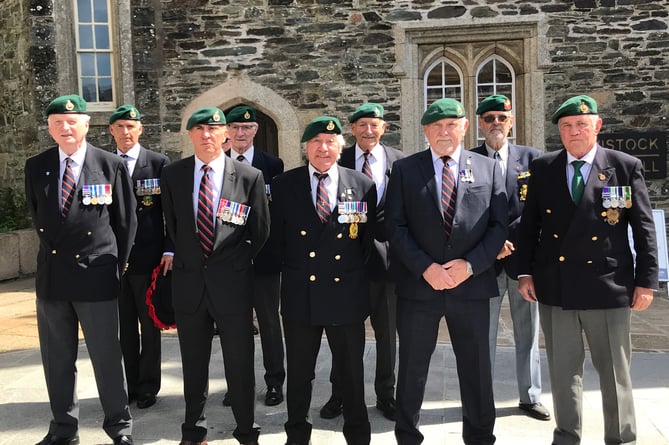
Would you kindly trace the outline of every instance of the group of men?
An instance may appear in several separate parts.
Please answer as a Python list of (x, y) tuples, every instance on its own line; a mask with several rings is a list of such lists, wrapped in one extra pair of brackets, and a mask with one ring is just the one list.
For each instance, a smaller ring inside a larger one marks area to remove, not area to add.
[[(254, 108), (240, 105), (226, 114), (216, 106), (197, 109), (186, 124), (194, 155), (175, 162), (138, 144), (142, 129), (139, 110), (129, 104), (117, 108), (109, 122), (117, 153), (102, 151), (86, 142), (89, 120), (84, 99), (73, 94), (54, 99), (47, 108), (49, 133), (58, 145), (26, 161), (26, 196), (40, 242), (36, 280), (38, 325), (42, 357), (53, 420), (41, 445), (79, 444), (76, 386), (77, 326), (82, 325), (105, 416), (103, 427), (115, 444), (133, 444), (130, 402), (142, 409), (154, 405), (160, 388), (160, 334), (146, 310), (145, 293), (155, 273), (171, 273), (173, 302), (182, 360), (185, 408), (180, 445), (207, 444), (208, 363), (215, 329), (219, 333), (228, 388), (223, 404), (231, 406), (236, 423), (233, 435), (242, 444), (257, 444), (260, 430), (254, 420), (255, 395), (253, 309), (258, 319), (265, 371), (265, 404), (282, 404), (286, 379), (287, 445), (310, 444), (312, 425), (309, 414), (315, 365), (324, 332), (332, 353), (332, 395), (320, 412), (323, 418), (344, 417), (343, 433), (348, 444), (370, 444), (371, 433), (364, 392), (365, 320), (370, 317), (377, 345), (375, 381), (376, 406), (394, 425), (398, 445), (422, 444), (419, 422), (431, 356), (435, 348), (441, 319), (445, 317), (455, 355), (462, 403), (463, 439), (466, 444), (494, 444), (493, 364), (501, 299), (507, 293), (513, 321), (520, 409), (532, 418), (551, 419), (541, 401), (538, 331), (540, 322), (545, 336), (555, 418), (554, 444), (580, 444), (584, 332), (602, 388), (606, 443), (634, 443), (636, 437), (630, 375), (630, 310), (646, 310), (657, 287), (657, 253), (650, 205), (640, 160), (599, 146), (596, 139), (602, 124), (595, 101), (586, 95), (567, 99), (553, 115), (565, 149), (544, 156), (538, 149), (512, 144), (508, 137), (514, 121), (510, 99), (498, 94), (483, 99), (475, 110), (484, 143), (468, 151), (462, 146), (469, 124), (463, 104), (449, 97), (432, 102), (420, 120), (429, 148), (409, 156), (380, 142), (386, 127), (382, 105), (365, 102), (348, 117), (355, 144), (345, 148), (342, 125), (335, 116), (319, 116), (307, 124), (301, 138), (307, 164), (283, 173), (283, 161), (253, 146), (258, 124)], [(634, 261), (626, 231), (631, 226), (636, 254)]]

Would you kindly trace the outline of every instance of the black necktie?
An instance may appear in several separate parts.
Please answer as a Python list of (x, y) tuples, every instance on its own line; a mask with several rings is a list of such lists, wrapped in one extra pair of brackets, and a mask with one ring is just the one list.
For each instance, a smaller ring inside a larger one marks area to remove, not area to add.
[(198, 194), (197, 225), (198, 234), (205, 258), (209, 256), (213, 250), (215, 237), (214, 214), (213, 203), (214, 199), (213, 194), (213, 184), (208, 175), (211, 167), (207, 165), (203, 165), (202, 169), (203, 173)]
[(576, 161), (572, 161), (572, 165), (574, 169), (574, 174), (572, 180), (572, 196), (573, 202), (577, 205), (579, 204), (583, 194), (584, 190), (584, 179), (580, 170), (583, 165), (585, 161), (578, 160)]
[(442, 180), (441, 203), (443, 213), (446, 236), (448, 238), (451, 232), (455, 212), (456, 194), (456, 183), (448, 164), (451, 156), (444, 156), (442, 158), (444, 165), (442, 171)]
[(76, 186), (73, 171), (71, 167), (72, 159), (68, 157), (65, 160), (65, 167), (62, 179), (61, 209), (61, 215), (63, 219), (66, 218), (72, 204)]
[(325, 180), (328, 176), (327, 172), (322, 174), (314, 173), (318, 180), (317, 192), (316, 207), (317, 213), (322, 222), (325, 223), (329, 219), (331, 212), (328, 194), (325, 185)]
[(369, 156), (370, 158), (371, 154), (372, 153), (366, 152), (362, 155), (364, 156), (364, 161), (362, 167), (362, 172), (366, 175), (371, 179), (373, 179), (373, 175), (369, 161)]

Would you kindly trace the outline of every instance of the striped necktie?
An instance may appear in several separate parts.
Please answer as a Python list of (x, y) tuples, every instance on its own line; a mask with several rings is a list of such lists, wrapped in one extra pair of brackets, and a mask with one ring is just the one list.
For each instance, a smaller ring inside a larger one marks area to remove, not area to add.
[(457, 188), (454, 177), (448, 164), (450, 160), (450, 156), (445, 156), (441, 158), (443, 159), (442, 180), (441, 203), (444, 220), (444, 225), (447, 239), (450, 236), (455, 212), (456, 194)]
[(71, 167), (72, 159), (68, 157), (65, 160), (65, 167), (62, 179), (61, 208), (61, 215), (63, 219), (65, 219), (71, 207), (76, 187), (73, 171)]
[(371, 152), (364, 152), (363, 157), (364, 155), (364, 161), (362, 167), (362, 172), (366, 175), (371, 179), (373, 179), (373, 175), (369, 161), (369, 157), (371, 156)]
[(321, 221), (324, 223), (329, 219), (331, 212), (328, 194), (325, 184), (325, 180), (328, 176), (327, 172), (322, 174), (317, 173), (313, 173), (316, 178), (317, 176), (318, 182), (316, 204), (317, 213)]
[(200, 185), (198, 196), (197, 221), (197, 228), (200, 242), (205, 258), (209, 256), (213, 250), (215, 237), (214, 214), (214, 208), (213, 184), (208, 175), (211, 167), (203, 164), (202, 168), (203, 174)]

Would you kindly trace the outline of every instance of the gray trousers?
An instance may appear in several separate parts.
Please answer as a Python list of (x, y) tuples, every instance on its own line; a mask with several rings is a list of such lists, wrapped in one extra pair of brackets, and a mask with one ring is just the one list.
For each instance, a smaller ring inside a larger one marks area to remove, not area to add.
[(580, 445), (582, 430), (582, 412), (583, 372), (585, 356), (584, 335), (588, 343), (592, 362), (599, 376), (604, 418), (604, 444), (636, 444), (636, 427), (630, 370), (631, 348), (630, 326), (631, 308), (622, 308), (595, 310), (564, 310), (560, 307), (540, 304), (540, 319), (545, 338), (556, 422), (553, 438), (553, 445)]
[(119, 339), (118, 308), (116, 299), (96, 302), (77, 302), (36, 299), (37, 321), (41, 353), (50, 405), (53, 417), (50, 424), (49, 433), (63, 437), (73, 436), (78, 431), (79, 403), (76, 392), (76, 380), (77, 374), (76, 363), (78, 348), (78, 328), (80, 323), (83, 332), (87, 348), (93, 368), (100, 400), (104, 414), (103, 429), (112, 438), (122, 435), (130, 435), (132, 431), (132, 420), (128, 407), (128, 400)]

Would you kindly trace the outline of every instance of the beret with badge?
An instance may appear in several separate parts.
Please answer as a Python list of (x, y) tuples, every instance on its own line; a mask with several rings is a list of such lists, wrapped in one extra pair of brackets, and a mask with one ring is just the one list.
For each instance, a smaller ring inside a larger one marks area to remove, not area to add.
[(195, 111), (187, 121), (186, 130), (189, 130), (196, 125), (200, 124), (211, 125), (226, 125), (226, 118), (223, 112), (219, 108), (215, 107), (205, 107), (199, 109)]
[(585, 115), (594, 115), (598, 114), (596, 101), (592, 98), (586, 95), (578, 95), (567, 100), (556, 110), (552, 116), (551, 121), (553, 124), (557, 124), (560, 118), (568, 116)]
[(461, 118), (465, 116), (465, 111), (463, 106), (459, 101), (449, 98), (442, 98), (432, 103), (423, 114), (421, 120), (421, 125), (428, 125), (444, 118)]
[(48, 116), (52, 114), (82, 114), (86, 113), (87, 105), (86, 101), (80, 95), (64, 95), (66, 96), (61, 96), (53, 100), (46, 108), (46, 115)]
[(110, 125), (114, 123), (115, 121), (120, 119), (125, 120), (134, 120), (139, 121), (141, 117), (139, 110), (132, 105), (126, 104), (121, 106), (120, 106), (114, 111), (110, 117), (109, 122)]
[(492, 95), (483, 99), (480, 103), (476, 111), (476, 115), (481, 115), (489, 111), (509, 111), (512, 109), (511, 102), (506, 96), (502, 95)]
[(384, 109), (382, 105), (375, 103), (368, 102), (364, 104), (357, 108), (353, 114), (349, 118), (349, 123), (353, 123), (361, 118), (378, 118), (382, 119), (384, 114)]
[(306, 127), (303, 133), (301, 140), (302, 143), (306, 142), (321, 133), (334, 134), (342, 134), (342, 129), (341, 124), (337, 118), (330, 116), (321, 116), (312, 120)]
[(236, 107), (229, 111), (226, 116), (226, 120), (228, 124), (236, 122), (256, 122), (256, 110), (250, 106), (242, 105)]

